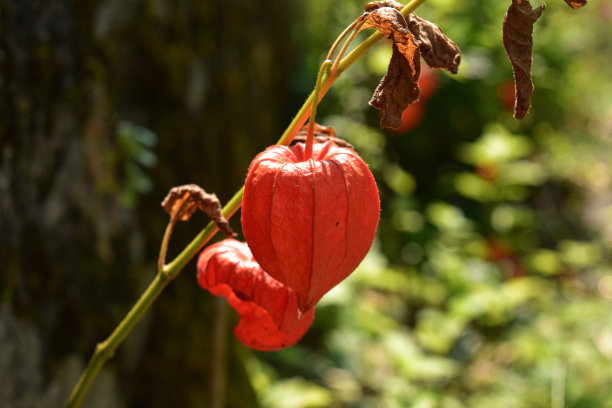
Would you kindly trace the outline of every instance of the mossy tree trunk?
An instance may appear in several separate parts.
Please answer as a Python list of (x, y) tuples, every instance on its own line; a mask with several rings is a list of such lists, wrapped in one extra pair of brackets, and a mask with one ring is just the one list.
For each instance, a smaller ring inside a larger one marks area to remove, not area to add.
[[(158, 247), (167, 219), (159, 204), (171, 186), (195, 182), (225, 201), (241, 186), (251, 157), (276, 139), (290, 119), (284, 116), (290, 90), (288, 84), (292, 58), (290, 34), (295, 2), (230, 0), (219, 3), (203, 0), (54, 0), (42, 1), (0, 0), (0, 278), (1, 284), (0, 354), (7, 355), (0, 367), (0, 406), (61, 406), (94, 347), (109, 334), (154, 275)], [(109, 401), (129, 407), (210, 406), (214, 299), (196, 286), (194, 263), (172, 283), (104, 371), (101, 378), (84, 405), (101, 406)], [(257, 405), (240, 358), (242, 348), (228, 334), (228, 367), (232, 391), (226, 399), (227, 406), (244, 407)], [(177, 228), (170, 250), (170, 257), (206, 224), (204, 216), (195, 216), (189, 224)], [(135, 128), (149, 137), (145, 142), (131, 134), (121, 136), (119, 124), (125, 122), (148, 129), (158, 137), (156, 145), (146, 130)], [(17, 372), (13, 367), (30, 367)]]

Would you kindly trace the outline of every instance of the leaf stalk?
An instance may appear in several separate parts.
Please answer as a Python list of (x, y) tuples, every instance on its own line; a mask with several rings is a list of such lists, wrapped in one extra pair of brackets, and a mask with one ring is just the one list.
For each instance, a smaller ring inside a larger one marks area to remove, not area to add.
[(307, 131), (307, 135), (305, 151), (305, 155), (304, 159), (307, 160), (312, 157), (313, 147), (314, 132), (316, 115), (319, 99), (319, 94), (321, 89), (322, 79), (325, 74), (329, 74), (329, 69), (332, 64), (332, 60), (325, 60), (321, 66), (317, 77), (316, 84), (313, 94), (313, 98)]

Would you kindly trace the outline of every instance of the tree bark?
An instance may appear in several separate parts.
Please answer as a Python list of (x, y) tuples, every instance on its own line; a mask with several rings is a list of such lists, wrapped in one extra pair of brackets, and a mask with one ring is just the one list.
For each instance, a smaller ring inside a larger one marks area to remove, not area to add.
[[(0, 0), (0, 271), (1, 291), (0, 328), (14, 328), (0, 339), (0, 350), (15, 350), (0, 369), (0, 406), (62, 406), (96, 344), (108, 335), (155, 274), (156, 256), (167, 219), (159, 204), (168, 190), (177, 184), (197, 183), (226, 202), (242, 184), (249, 163), (255, 153), (276, 140), (290, 119), (283, 116), (288, 99), (292, 52), (289, 35), (294, 1), (265, 1), (230, 0), (220, 3), (197, 0), (50, 0), (42, 1)], [(197, 287), (193, 262), (162, 296), (105, 369), (114, 387), (94, 386), (84, 406), (99, 406), (107, 400), (128, 407), (209, 406), (212, 362), (213, 298)], [(239, 356), (242, 349), (229, 334), (228, 365), (232, 392), (226, 395), (227, 407), (246, 407), (258, 405)], [(170, 258), (206, 224), (204, 216), (196, 216), (186, 225), (177, 226), (169, 253)], [(30, 369), (20, 374), (9, 371), (27, 358)], [(122, 134), (124, 123), (135, 125), (135, 132)], [(158, 141), (141, 142), (151, 131)], [(103, 396), (111, 388), (116, 395)]]

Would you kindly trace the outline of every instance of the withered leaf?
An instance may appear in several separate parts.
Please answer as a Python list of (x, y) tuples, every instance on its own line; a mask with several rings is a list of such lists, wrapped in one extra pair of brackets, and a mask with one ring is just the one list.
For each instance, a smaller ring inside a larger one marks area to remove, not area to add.
[(459, 65), (461, 56), (459, 48), (454, 42), (444, 35), (440, 27), (432, 22), (421, 18), (412, 13), (407, 20), (409, 30), (413, 35), (423, 58), (430, 67), (440, 69), (446, 69), (456, 75)]
[[(349, 148), (354, 150), (354, 148), (351, 144), (344, 140), (336, 137), (336, 133), (334, 128), (332, 127), (325, 126), (315, 123), (314, 134), (314, 142), (319, 143), (324, 143), (328, 141), (333, 141), (337, 146)], [(292, 144), (303, 142), (306, 142), (307, 138), (307, 131), (308, 125), (304, 125), (300, 130), (294, 138)]]
[(232, 230), (228, 221), (223, 215), (221, 211), (221, 205), (215, 194), (208, 194), (200, 187), (194, 184), (189, 184), (172, 188), (161, 204), (164, 209), (170, 216), (172, 221), (188, 221), (198, 208), (208, 215), (211, 219), (228, 238), (236, 235)]
[(584, 6), (587, 2), (587, 0), (565, 0), (565, 1), (568, 5), (574, 9), (580, 8), (580, 7)]
[(369, 12), (382, 7), (390, 7), (395, 9), (399, 11), (403, 8), (402, 4), (396, 1), (390, 0), (385, 0), (381, 1), (378, 1), (368, 2), (365, 7), (365, 12)]
[(382, 111), (381, 127), (397, 129), (401, 126), (402, 122), (401, 118), (403, 110), (411, 103), (417, 100), (420, 93), (418, 85), (418, 80), (420, 73), (420, 52), (413, 36), (407, 27), (406, 21), (402, 14), (396, 9), (391, 7), (380, 7), (364, 14), (364, 23), (361, 29), (375, 27), (384, 37), (393, 41), (393, 51), (387, 74), (382, 79), (369, 102), (370, 105)]
[(505, 16), (502, 28), (503, 38), (503, 43), (509, 58), (513, 66), (516, 92), (514, 111), (514, 117), (520, 119), (526, 115), (529, 109), (531, 102), (531, 97), (534, 87), (531, 78), (532, 52), (533, 44), (532, 36), (533, 30), (533, 25), (540, 16), (545, 8), (545, 4), (543, 2), (540, 7), (533, 9), (528, 0), (512, 0), (512, 4), (508, 9)]
[[(326, 126), (315, 123), (314, 126), (314, 136), (321, 136), (334, 137), (336, 136), (336, 132), (334, 128), (330, 126)], [(307, 136), (308, 124), (305, 124), (299, 131), (296, 137), (299, 136)]]

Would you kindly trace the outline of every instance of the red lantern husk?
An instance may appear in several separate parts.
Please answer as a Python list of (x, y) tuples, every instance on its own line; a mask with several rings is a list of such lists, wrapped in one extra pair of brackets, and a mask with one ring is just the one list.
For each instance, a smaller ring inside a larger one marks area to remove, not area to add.
[(380, 204), (376, 183), (366, 164), (352, 149), (339, 147), (331, 141), (314, 144), (312, 158), (304, 160), (305, 143), (299, 143), (291, 147), (276, 145), (268, 148), (254, 159), (249, 168), (242, 204), (242, 219), (243, 233), (255, 258), (265, 271), (273, 277), (296, 291), (298, 298), (298, 307), (303, 311), (309, 310), (328, 291), (348, 276), (359, 264), (370, 249), (379, 220)]
[(201, 287), (216, 295), (224, 296), (240, 316), (240, 320), (234, 331), (236, 337), (243, 343), (252, 348), (263, 351), (277, 350), (294, 344), (302, 338), (313, 322), (314, 309), (298, 318), (297, 298), (294, 291), (269, 276), (254, 259), (247, 244), (231, 239), (227, 239), (208, 247), (200, 254), (198, 261), (198, 281)]

